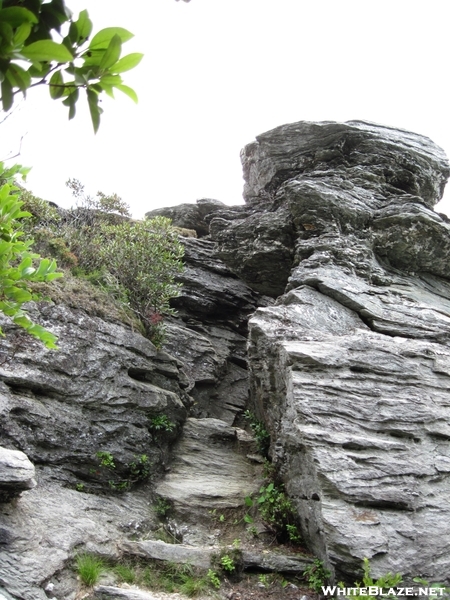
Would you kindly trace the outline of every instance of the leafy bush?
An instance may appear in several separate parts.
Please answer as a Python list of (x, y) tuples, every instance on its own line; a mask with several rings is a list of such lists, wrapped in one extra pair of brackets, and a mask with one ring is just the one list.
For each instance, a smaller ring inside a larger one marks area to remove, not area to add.
[(116, 195), (106, 195), (101, 192), (94, 198), (84, 193), (84, 187), (77, 179), (68, 181), (78, 205), (62, 213), (60, 220), (55, 220), (39, 199), (28, 195), (27, 201), (34, 211), (34, 229), (28, 233), (35, 236), (40, 243), (77, 276), (88, 280), (102, 288), (116, 300), (131, 309), (143, 324), (146, 334), (159, 347), (164, 339), (164, 316), (172, 314), (170, 299), (178, 295), (181, 285), (175, 282), (176, 275), (182, 271), (184, 248), (169, 219), (160, 217), (150, 220), (134, 222), (129, 219), (129, 207)]
[(175, 424), (170, 420), (168, 416), (163, 414), (164, 415), (159, 415), (154, 417), (150, 420), (149, 429), (156, 432), (160, 432), (162, 431), (167, 432), (171, 432), (175, 429)]
[(165, 498), (159, 497), (161, 498), (158, 498), (155, 504), (155, 510), (156, 514), (160, 517), (166, 517), (171, 510), (172, 506), (169, 500)]
[[(300, 543), (301, 539), (296, 522), (296, 517), (295, 510), (290, 500), (286, 495), (282, 484), (277, 486), (274, 482), (270, 482), (267, 486), (261, 486), (256, 503), (249, 495), (245, 499), (245, 505), (249, 508), (256, 506), (262, 518), (270, 527), (275, 533), (280, 542), (288, 541), (295, 544)], [(250, 515), (246, 514), (243, 519), (247, 523), (252, 523), (253, 519)]]
[(175, 282), (175, 276), (183, 270), (182, 260), (184, 249), (177, 236), (171, 229), (171, 221), (164, 217), (157, 217), (151, 220), (134, 223), (129, 222), (118, 225), (102, 227), (99, 255), (102, 263), (126, 290), (130, 306), (142, 321), (151, 339), (155, 338), (161, 334), (161, 324), (164, 314), (173, 314), (169, 303), (170, 299), (178, 295), (181, 286)]
[(228, 554), (224, 554), (226, 555), (221, 556), (220, 561), (221, 566), (224, 571), (231, 572), (235, 571), (235, 564), (233, 558)]
[[(14, 183), (14, 177), (18, 174), (25, 176), (26, 170), (18, 165), (8, 169), (0, 161), (0, 310), (16, 324), (41, 341), (49, 348), (56, 348), (56, 336), (32, 321), (22, 306), (31, 300), (38, 300), (41, 296), (32, 293), (29, 285), (33, 282), (48, 282), (63, 276), (62, 273), (56, 271), (56, 261), (42, 258), (31, 250), (32, 239), (24, 241), (20, 239), (24, 235), (20, 228), (21, 220), (31, 215), (22, 210), (22, 203), (19, 199), (19, 189)], [(0, 336), (4, 333), (0, 330)]]

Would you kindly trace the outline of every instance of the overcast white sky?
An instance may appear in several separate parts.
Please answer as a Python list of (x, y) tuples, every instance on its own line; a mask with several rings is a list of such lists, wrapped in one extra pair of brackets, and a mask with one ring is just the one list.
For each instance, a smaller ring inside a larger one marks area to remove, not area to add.
[[(90, 192), (118, 193), (131, 205), (134, 216), (141, 217), (147, 210), (209, 197), (234, 205), (242, 202), (242, 180), (239, 151), (257, 135), (279, 125), (300, 120), (337, 120), (362, 119), (408, 129), (428, 136), (450, 154), (449, 72), (448, 31), (450, 4), (447, 0), (254, 0), (193, 0), (189, 3), (160, 0), (66, 0), (75, 13), (87, 7), (96, 31), (107, 26), (122, 26), (133, 32), (136, 38), (124, 45), (124, 53), (139, 51), (146, 53), (140, 66), (124, 75), (125, 82), (136, 89), (140, 99), (137, 106), (119, 92), (115, 101), (106, 99), (99, 133), (94, 137), (87, 110), (80, 98), (79, 115), (69, 124), (65, 107), (47, 98), (48, 90), (31, 90), (25, 104), (1, 126), (0, 159), (18, 150), (23, 135), (20, 163), (33, 167), (28, 184), (35, 194), (65, 206), (72, 204), (65, 182), (70, 177), (79, 178)], [(450, 213), (450, 191), (447, 202), (438, 209)]]

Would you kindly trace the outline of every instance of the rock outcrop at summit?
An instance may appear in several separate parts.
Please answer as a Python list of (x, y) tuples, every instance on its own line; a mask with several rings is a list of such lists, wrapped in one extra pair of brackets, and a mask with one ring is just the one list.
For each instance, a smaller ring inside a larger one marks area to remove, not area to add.
[[(7, 335), (0, 348), (0, 597), (28, 600), (75, 600), (79, 591), (72, 559), (80, 549), (118, 559), (122, 551), (138, 555), (167, 551), (167, 544), (150, 539), (159, 526), (152, 505), (158, 495), (171, 502), (174, 515), (165, 525), (194, 555), (196, 545), (218, 541), (201, 526), (210, 511), (242, 509), (245, 495), (259, 494), (262, 460), (240, 417), (248, 407), (265, 423), (271, 435), (270, 456), (298, 514), (303, 541), (338, 579), (351, 583), (360, 577), (362, 559), (369, 557), (375, 579), (389, 571), (403, 573), (405, 583), (417, 576), (450, 584), (450, 444), (450, 220), (432, 210), (441, 197), (450, 169), (443, 151), (424, 136), (355, 120), (347, 123), (294, 123), (264, 133), (242, 151), (246, 205), (230, 207), (212, 199), (150, 212), (149, 216), (171, 216), (178, 228), (195, 230), (197, 237), (184, 238), (186, 271), (180, 275), (181, 295), (172, 301), (178, 315), (167, 320), (167, 339), (161, 351), (130, 326), (67, 302), (31, 305), (32, 316), (59, 336), (60, 351), (50, 352), (2, 319), (1, 326)], [(248, 567), (280, 569), (279, 554), (253, 554), (244, 548)], [(113, 576), (94, 591), (100, 598), (124, 596)], [(153, 425), (159, 416), (169, 426), (163, 433)], [(286, 572), (297, 572), (299, 564), (284, 563)], [(301, 556), (301, 565), (313, 559)]]
[[(419, 575), (431, 580), (450, 581), (450, 510), (447, 499), (450, 488), (450, 281), (450, 224), (446, 217), (433, 212), (432, 207), (441, 197), (450, 169), (443, 151), (425, 137), (394, 129), (356, 121), (347, 123), (295, 123), (265, 133), (243, 151), (247, 216), (233, 220), (211, 221), (211, 231), (218, 241), (220, 257), (253, 288), (273, 295), (286, 286), (274, 306), (258, 309), (249, 322), (249, 354), (252, 400), (260, 417), (265, 418), (272, 436), (271, 454), (298, 511), (306, 540), (312, 550), (340, 577), (352, 582), (364, 557), (370, 558), (374, 575), (400, 571), (407, 580)], [(273, 223), (280, 223), (280, 244), (271, 244), (278, 240)], [(261, 233), (254, 223), (270, 223)]]

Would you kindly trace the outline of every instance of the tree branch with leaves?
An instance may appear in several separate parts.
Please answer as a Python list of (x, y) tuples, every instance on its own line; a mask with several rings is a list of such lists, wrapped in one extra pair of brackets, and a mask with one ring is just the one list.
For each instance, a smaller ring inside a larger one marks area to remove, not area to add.
[(0, 0), (0, 80), (3, 111), (8, 112), (13, 106), (16, 95), (22, 93), (25, 97), (28, 89), (42, 85), (48, 86), (52, 100), (60, 99), (69, 109), (69, 119), (74, 118), (81, 89), (85, 90), (94, 131), (98, 131), (102, 109), (98, 102), (103, 93), (113, 97), (116, 88), (137, 103), (137, 96), (134, 90), (123, 83), (121, 74), (137, 66), (143, 57), (142, 53), (132, 53), (122, 57), (122, 45), (133, 37), (132, 33), (121, 27), (109, 27), (101, 30), (92, 37), (93, 25), (86, 10), (81, 11), (76, 21), (63, 0)]

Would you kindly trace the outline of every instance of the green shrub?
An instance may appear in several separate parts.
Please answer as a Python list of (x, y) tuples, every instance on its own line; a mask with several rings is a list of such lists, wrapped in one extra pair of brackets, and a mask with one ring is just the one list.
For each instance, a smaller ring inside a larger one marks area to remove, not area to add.
[(158, 516), (163, 518), (167, 516), (170, 511), (172, 507), (170, 502), (168, 499), (160, 497), (161, 498), (158, 498), (155, 504), (155, 511)]
[(329, 570), (325, 569), (322, 561), (318, 559), (315, 559), (312, 565), (306, 568), (303, 574), (307, 581), (309, 587), (318, 593), (320, 593), (321, 589), (326, 583), (331, 574)]
[(115, 465), (113, 455), (109, 452), (101, 451), (97, 451), (96, 455), (99, 460), (99, 466), (110, 469), (115, 469)]
[(105, 570), (105, 564), (102, 559), (93, 555), (86, 553), (76, 556), (76, 570), (81, 580), (85, 585), (92, 586), (96, 584)]
[[(375, 581), (371, 576), (371, 566), (368, 558), (363, 558), (363, 579), (362, 583), (356, 581), (352, 587), (356, 589), (351, 593), (356, 597), (364, 596), (368, 600), (377, 600), (374, 596), (367, 594), (367, 590), (364, 590), (365, 593), (360, 593), (360, 588), (376, 587), (379, 588), (395, 588), (402, 580), (402, 575), (399, 573), (394, 574), (390, 572), (382, 576)], [(321, 565), (321, 561), (316, 558), (315, 564)], [(339, 587), (343, 588), (344, 586), (343, 582), (339, 582)], [(320, 588), (322, 584), (318, 587)]]
[[(22, 203), (19, 199), (19, 189), (15, 184), (14, 179), (17, 174), (25, 177), (27, 170), (17, 165), (8, 169), (0, 161), (0, 311), (28, 333), (43, 342), (47, 348), (56, 348), (56, 336), (32, 321), (29, 317), (23, 305), (32, 300), (38, 300), (40, 296), (32, 292), (31, 287), (32, 282), (48, 282), (63, 276), (61, 272), (56, 272), (56, 264), (54, 260), (44, 259), (32, 251), (32, 240), (21, 240), (24, 234), (21, 228), (23, 219), (28, 218), (31, 214), (22, 210)], [(4, 334), (0, 328), (0, 336)]]
[(126, 290), (130, 307), (139, 316), (151, 340), (161, 342), (163, 314), (173, 314), (169, 303), (170, 299), (178, 295), (181, 285), (175, 282), (175, 276), (183, 270), (182, 260), (184, 248), (171, 228), (171, 221), (163, 217), (156, 217), (155, 219), (134, 223), (123, 223), (119, 225), (106, 225), (101, 229), (99, 255), (102, 263)]
[(150, 471), (150, 465), (149, 460), (147, 455), (143, 454), (135, 458), (135, 460), (129, 463), (128, 467), (130, 471), (130, 483), (135, 483), (143, 481), (149, 477)]
[(244, 418), (248, 421), (251, 428), (253, 432), (257, 445), (260, 452), (264, 457), (267, 457), (270, 445), (270, 435), (264, 423), (256, 418), (256, 416), (250, 411), (248, 410), (244, 412)]
[(164, 415), (159, 415), (154, 417), (150, 420), (149, 429), (156, 432), (172, 432), (176, 426), (174, 422), (170, 421), (169, 416), (162, 414)]
[(220, 561), (221, 566), (224, 571), (231, 572), (235, 571), (236, 567), (233, 558), (228, 554), (224, 554), (226, 555), (221, 556)]
[[(272, 481), (266, 486), (260, 488), (259, 495), (255, 502), (249, 495), (245, 499), (245, 505), (249, 508), (256, 507), (263, 520), (266, 522), (275, 533), (280, 542), (288, 541), (294, 544), (300, 543), (301, 539), (296, 522), (296, 513), (291, 501), (285, 493), (283, 485), (277, 485)], [(252, 523), (253, 519), (249, 514), (245, 514), (244, 519), (245, 523)]]
[(207, 573), (206, 578), (212, 587), (219, 589), (221, 584), (218, 576), (216, 572), (211, 569), (209, 569)]
[(78, 205), (60, 214), (43, 201), (31, 195), (25, 196), (33, 212), (32, 228), (28, 232), (29, 237), (35, 236), (38, 243), (66, 266), (71, 268), (76, 276), (82, 277), (99, 286), (132, 311), (142, 323), (146, 334), (158, 347), (164, 340), (164, 317), (173, 313), (169, 300), (178, 295), (181, 287), (174, 279), (183, 269), (182, 259), (184, 248), (169, 219), (162, 217), (144, 221), (133, 221), (129, 219), (129, 207), (115, 194), (108, 196), (99, 191), (95, 199), (85, 194), (83, 185), (78, 180), (68, 180)]

